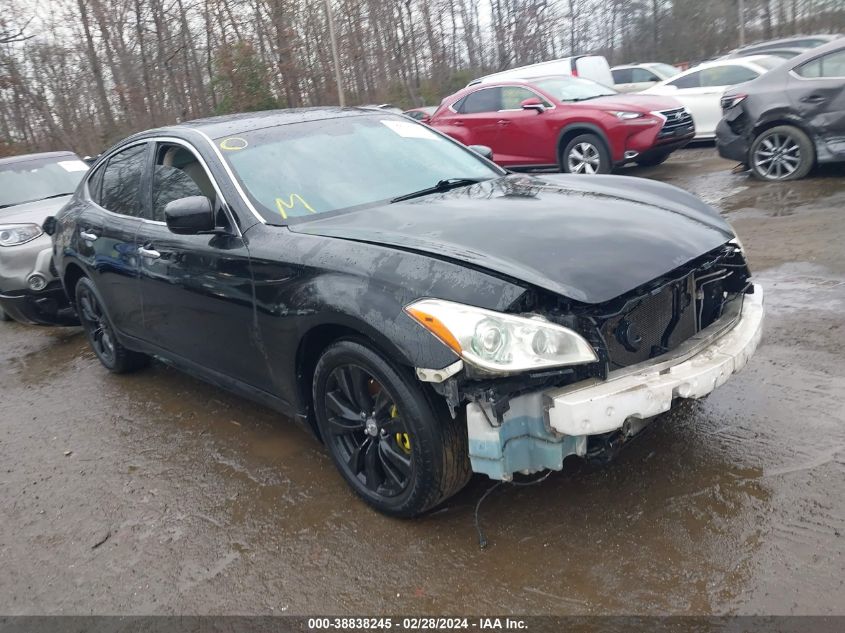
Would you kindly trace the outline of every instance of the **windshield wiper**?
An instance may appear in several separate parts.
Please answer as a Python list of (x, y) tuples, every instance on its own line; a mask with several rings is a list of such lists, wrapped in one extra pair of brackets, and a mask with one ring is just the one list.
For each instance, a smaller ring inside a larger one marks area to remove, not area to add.
[(73, 194), (73, 192), (69, 192), (71, 193), (61, 193), (50, 195), (36, 200), (44, 200), (56, 198), (61, 197), (68, 196)]
[(606, 96), (610, 96), (614, 93), (609, 93), (607, 94), (601, 94), (584, 97), (580, 97), (567, 100), (569, 102), (578, 102), (585, 101)]
[(434, 186), (422, 189), (418, 191), (396, 197), (391, 199), (391, 203), (399, 202), (434, 193), (444, 192), (456, 188), (488, 180), (487, 178), (449, 178), (438, 181)]

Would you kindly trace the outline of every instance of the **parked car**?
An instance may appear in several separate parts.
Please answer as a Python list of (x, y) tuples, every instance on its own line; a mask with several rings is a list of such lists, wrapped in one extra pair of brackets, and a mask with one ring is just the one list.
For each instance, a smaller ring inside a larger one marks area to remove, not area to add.
[(588, 79), (607, 86), (612, 86), (614, 82), (608, 62), (603, 56), (593, 55), (582, 55), (572, 57), (562, 58), (528, 65), (491, 74), (475, 79), (469, 83), (467, 87), (483, 83), (489, 83), (514, 80), (528, 80), (540, 77), (568, 75)]
[(664, 63), (644, 63), (617, 66), (612, 68), (613, 86), (618, 92), (636, 92), (644, 90), (662, 81), (673, 77), (681, 72), (680, 68)]
[(691, 116), (672, 98), (621, 94), (610, 88), (580, 77), (557, 76), (536, 78), (530, 82), (513, 81), (473, 86), (446, 98), (430, 120), (429, 124), (467, 145), (476, 144), (492, 148), (494, 161), (501, 165), (516, 168), (560, 167), (564, 172), (593, 174), (610, 172), (614, 166), (635, 162), (644, 165), (657, 165), (692, 139), (694, 132)]
[(68, 200), (88, 168), (73, 152), (50, 152), (15, 156), (0, 159), (0, 320), (14, 319), (26, 323), (74, 323), (76, 318), (70, 310), (61, 284), (55, 277), (51, 269), (52, 242), (41, 226), (46, 217), (54, 215)]
[(842, 34), (817, 34), (813, 35), (800, 35), (764, 41), (748, 45), (735, 49), (721, 58), (724, 59), (760, 54), (773, 55), (774, 51), (786, 49), (796, 49), (805, 50), (824, 45), (842, 37)]
[(777, 67), (785, 61), (781, 58), (770, 56), (752, 56), (726, 60), (720, 60), (704, 63), (681, 73), (642, 92), (646, 94), (670, 96), (676, 99), (690, 112), (695, 125), (695, 139), (714, 139), (716, 126), (721, 118), (721, 98), (728, 87), (754, 79)]
[(727, 91), (722, 100), (724, 115), (717, 128), (716, 143), (720, 155), (747, 165), (754, 175), (765, 180), (791, 180), (805, 177), (816, 163), (845, 161), (845, 50), (845, 37), (823, 46), (809, 50), (760, 78)]
[[(790, 59), (801, 54), (807, 50), (806, 48), (774, 48), (765, 50), (765, 55), (777, 57), (784, 59)], [(753, 56), (758, 55), (756, 52), (746, 53), (739, 52), (730, 56), (730, 58)]]
[(429, 121), (432, 114), (437, 110), (437, 106), (428, 106), (424, 107), (421, 107), (410, 109), (404, 112), (405, 115), (410, 117), (415, 120), (425, 123)]
[(321, 437), (345, 481), (368, 503), (385, 513), (407, 517), (424, 512), (460, 490), (474, 470), (505, 481), (517, 473), (561, 468), (566, 455), (605, 458), (678, 399), (703, 397), (745, 364), (760, 340), (763, 292), (752, 283), (742, 249), (730, 226), (713, 209), (681, 189), (643, 178), (512, 175), (439, 132), (400, 115), (363, 109), (314, 109), (229, 116), (186, 123), (133, 135), (104, 154), (54, 221), (55, 265), (97, 357), (112, 373), (140, 369), (152, 355), (288, 414)]

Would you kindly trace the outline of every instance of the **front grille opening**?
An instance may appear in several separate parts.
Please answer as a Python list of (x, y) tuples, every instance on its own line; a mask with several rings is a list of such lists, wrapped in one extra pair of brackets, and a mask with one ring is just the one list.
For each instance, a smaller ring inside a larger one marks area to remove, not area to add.
[(629, 298), (613, 312), (595, 316), (595, 323), (604, 342), (610, 371), (642, 362), (672, 351), (695, 334), (718, 320), (732, 301), (739, 301), (748, 287), (748, 271), (739, 249), (727, 245), (713, 258), (676, 270), (676, 276)]
[(687, 133), (694, 123), (689, 112), (684, 108), (678, 108), (675, 109), (659, 111), (666, 119), (663, 126), (658, 134), (658, 138), (665, 138)]

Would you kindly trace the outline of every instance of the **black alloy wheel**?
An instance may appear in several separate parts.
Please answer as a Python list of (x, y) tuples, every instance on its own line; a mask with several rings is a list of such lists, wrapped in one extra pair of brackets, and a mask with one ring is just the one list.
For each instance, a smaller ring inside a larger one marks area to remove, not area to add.
[(79, 315), (81, 324), (86, 333), (90, 344), (97, 357), (103, 365), (113, 373), (127, 373), (148, 364), (149, 357), (143, 354), (129, 350), (118, 341), (99, 294), (90, 279), (83, 277), (77, 284), (75, 293), (77, 311)]
[(363, 340), (343, 339), (332, 344), (323, 352), (314, 370), (312, 389), (314, 414), (318, 430), (342, 476), (354, 491), (371, 506), (388, 515), (403, 517), (416, 516), (435, 506), (464, 487), (471, 477), (466, 422), (462, 413), (453, 418), (441, 398), (418, 382), (413, 373), (395, 364)]
[(749, 163), (752, 173), (760, 179), (774, 181), (784, 181), (793, 180), (805, 177), (812, 168), (815, 161), (815, 154), (812, 141), (803, 131), (793, 126), (784, 125), (768, 129), (756, 137), (750, 149), (750, 159)]
[(345, 364), (334, 368), (327, 379), (325, 399), (331, 441), (349, 473), (375, 494), (386, 497), (393, 497), (405, 491), (410, 483), (414, 467), (408, 431), (393, 397), (385, 387), (363, 367), (353, 364)]

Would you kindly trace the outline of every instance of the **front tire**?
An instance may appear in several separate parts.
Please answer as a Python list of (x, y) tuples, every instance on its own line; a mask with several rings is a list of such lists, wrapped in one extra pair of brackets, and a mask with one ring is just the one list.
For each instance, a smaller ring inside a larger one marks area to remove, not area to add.
[(90, 344), (100, 362), (110, 371), (117, 374), (131, 372), (141, 368), (148, 364), (150, 359), (147, 355), (127, 349), (118, 341), (113, 327), (105, 311), (103, 301), (92, 281), (86, 277), (82, 277), (78, 282), (75, 290), (76, 304), (81, 324), (86, 333)]
[(400, 517), (416, 516), (434, 507), (463, 488), (471, 477), (466, 426), (461, 415), (453, 420), (444, 405), (431, 398), (416, 381), (373, 349), (355, 340), (341, 340), (328, 348), (320, 358), (314, 372), (312, 395), (318, 428), (336, 466), (351, 488), (372, 507), (385, 514)]
[(561, 153), (560, 164), (562, 171), (566, 173), (593, 174), (609, 174), (612, 168), (610, 155), (602, 139), (595, 134), (585, 133), (575, 137), (568, 142)]
[(13, 319), (7, 314), (6, 314), (4, 310), (0, 306), (0, 322), (12, 321), (11, 320)]
[(815, 162), (815, 153), (812, 141), (803, 131), (793, 126), (783, 125), (767, 129), (755, 138), (749, 151), (749, 167), (756, 178), (771, 181), (787, 181), (803, 178), (809, 173)]

